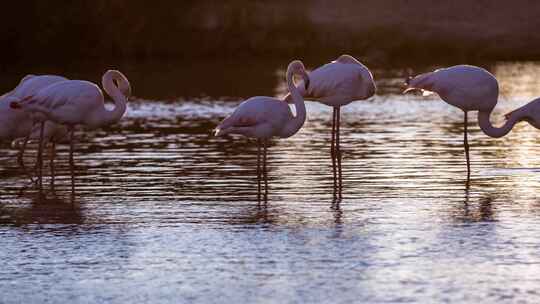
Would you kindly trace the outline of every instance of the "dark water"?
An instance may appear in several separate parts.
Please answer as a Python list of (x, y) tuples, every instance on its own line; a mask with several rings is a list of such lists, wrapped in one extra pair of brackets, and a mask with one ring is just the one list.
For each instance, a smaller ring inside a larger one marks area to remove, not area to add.
[[(462, 113), (435, 98), (397, 95), (402, 70), (379, 70), (380, 95), (368, 101), (353, 103), (342, 110), (343, 187), (342, 200), (335, 200), (329, 150), (330, 108), (308, 101), (308, 120), (304, 128), (291, 139), (272, 141), (269, 151), (269, 191), (267, 203), (257, 201), (255, 143), (240, 137), (216, 138), (210, 134), (215, 125), (237, 105), (244, 93), (223, 98), (210, 93), (203, 99), (183, 98), (182, 89), (190, 85), (179, 83), (176, 89), (155, 84), (156, 95), (169, 95), (167, 99), (134, 98), (124, 121), (106, 130), (78, 134), (76, 194), (71, 199), (67, 160), (67, 146), (61, 145), (57, 165), (56, 192), (47, 191), (47, 199), (38, 199), (34, 190), (21, 191), (27, 179), (16, 167), (15, 151), (4, 145), (0, 150), (0, 262), (0, 303), (96, 303), (154, 302), (177, 303), (403, 303), (418, 302), (537, 303), (540, 299), (540, 197), (540, 156), (539, 131), (523, 124), (504, 139), (490, 139), (480, 131), (474, 118), (470, 123), (472, 178), (470, 188), (466, 188), (462, 135)], [(499, 63), (491, 67), (501, 81), (503, 97), (493, 119), (502, 124), (501, 114), (540, 94), (535, 83), (540, 67), (533, 63)], [(268, 94), (279, 94), (283, 87), (275, 70), (271, 72)], [(242, 83), (228, 78), (235, 88), (247, 87), (257, 79)], [(25, 161), (30, 164), (36, 152), (32, 149)], [(132, 80), (136, 96), (139, 81)]]

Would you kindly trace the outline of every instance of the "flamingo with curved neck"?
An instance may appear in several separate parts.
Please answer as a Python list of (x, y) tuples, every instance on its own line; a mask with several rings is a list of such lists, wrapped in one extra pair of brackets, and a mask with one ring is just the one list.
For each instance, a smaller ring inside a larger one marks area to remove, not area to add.
[[(67, 80), (65, 77), (54, 75), (30, 75), (25, 76), (13, 90), (5, 94), (0, 97), (0, 140), (7, 140), (11, 141), (18, 146), (18, 164), (33, 183), (33, 177), (26, 169), (24, 162), (24, 154), (27, 143), (32, 137), (32, 133), (34, 122), (30, 114), (20, 111), (16, 111), (9, 106), (11, 102), (26, 98), (35, 94), (40, 90), (54, 83)], [(54, 144), (56, 140), (56, 136), (66, 132), (65, 127), (51, 122), (46, 125), (44, 138), (46, 142), (51, 142), (53, 153), (50, 155), (54, 155)], [(41, 162), (41, 154), (38, 153), (39, 162)], [(55, 171), (51, 167), (51, 172)]]
[[(295, 107), (296, 116), (289, 119), (287, 123), (281, 132), (280, 137), (285, 138), (292, 136), (298, 132), (301, 128), (305, 122), (306, 118), (306, 108), (304, 100), (298, 89), (294, 83), (294, 74), (295, 70), (291, 68), (287, 71), (286, 80), (289, 91)], [(304, 74), (305, 70), (303, 66), (297, 68), (300, 72), (304, 78), (306, 83), (306, 87), (309, 86), (309, 77)]]
[(478, 111), (478, 122), (481, 129), (486, 135), (495, 138), (503, 137), (511, 131), (515, 124), (522, 120), (522, 117), (518, 115), (510, 115), (502, 127), (495, 127), (490, 120), (490, 116), (497, 104), (499, 92), (499, 87), (496, 78), (490, 73), (484, 69), (476, 66), (466, 65), (458, 65), (450, 67), (439, 69), (429, 73), (421, 74), (413, 78), (411, 77), (406, 80), (407, 88), (404, 93), (417, 89), (430, 92), (435, 92), (446, 102), (463, 110), (464, 112), (464, 142), (467, 164), (467, 180), (470, 180), (470, 170), (469, 147), (467, 135), (468, 111)]
[(222, 136), (228, 134), (238, 134), (257, 139), (258, 145), (257, 164), (259, 199), (261, 191), (261, 144), (263, 147), (263, 167), (265, 186), (267, 182), (266, 158), (268, 141), (272, 137), (287, 138), (297, 133), (303, 125), (306, 119), (306, 110), (304, 100), (298, 89), (294, 84), (294, 76), (298, 75), (303, 78), (306, 89), (309, 85), (309, 77), (301, 61), (295, 60), (290, 63), (287, 69), (286, 77), (288, 88), (296, 109), (296, 116), (294, 116), (288, 104), (284, 101), (272, 97), (260, 96), (250, 98), (244, 101), (236, 108), (232, 114), (224, 119), (217, 127), (215, 131), (215, 136)]
[[(50, 121), (67, 126), (70, 134), (70, 160), (72, 180), (74, 163), (73, 158), (73, 138), (75, 125), (83, 125), (92, 129), (109, 125), (118, 122), (125, 113), (127, 100), (132, 91), (128, 80), (121, 72), (114, 70), (109, 70), (102, 76), (102, 84), (105, 91), (113, 100), (115, 107), (111, 110), (106, 110), (104, 102), (104, 97), (100, 88), (92, 82), (80, 80), (67, 80), (55, 83), (20, 101), (10, 102), (11, 109), (19, 109), (32, 115), (35, 120), (40, 122), (40, 142), (43, 142), (44, 125), (46, 121)], [(118, 83), (117, 87), (114, 82)]]
[[(332, 107), (333, 111), (332, 129), (330, 155), (331, 153), (334, 181), (334, 189), (342, 189), (342, 182), (341, 161), (342, 157), (340, 145), (340, 116), (341, 107), (358, 100), (365, 100), (373, 96), (376, 91), (376, 85), (372, 74), (368, 67), (351, 55), (343, 54), (333, 61), (323, 65), (315, 69), (309, 73), (311, 84), (306, 88), (300, 81), (299, 86), (300, 95), (307, 99), (311, 99)], [(290, 94), (284, 98), (290, 103), (291, 98)]]
[(499, 138), (504, 136), (508, 134), (519, 121), (520, 121), (518, 117), (510, 117), (506, 121), (503, 126), (499, 127), (495, 127), (490, 121), (491, 112), (484, 112), (478, 111), (478, 122), (481, 129), (485, 134), (491, 137), (495, 138)]

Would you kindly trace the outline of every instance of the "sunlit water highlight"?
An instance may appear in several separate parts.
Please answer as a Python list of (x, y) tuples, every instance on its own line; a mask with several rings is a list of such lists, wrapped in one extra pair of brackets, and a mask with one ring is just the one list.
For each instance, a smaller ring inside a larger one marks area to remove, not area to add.
[[(343, 188), (341, 201), (335, 201), (329, 150), (331, 109), (308, 101), (308, 122), (294, 138), (273, 141), (269, 150), (269, 191), (267, 203), (257, 201), (255, 143), (240, 137), (214, 138), (210, 130), (240, 102), (209, 99), (196, 101), (154, 101), (138, 99), (131, 102), (127, 118), (114, 128), (80, 134), (76, 155), (77, 166), (76, 193), (71, 203), (67, 161), (67, 146), (60, 146), (55, 193), (47, 192), (47, 200), (38, 200), (34, 191), (20, 191), (26, 181), (16, 166), (14, 151), (5, 145), (0, 151), (0, 240), (0, 303), (38, 302), (69, 302), (272, 303), (476, 302), (481, 303), (512, 302), (538, 303), (540, 278), (540, 203), (536, 193), (540, 186), (540, 158), (539, 131), (522, 123), (505, 139), (489, 139), (478, 128), (475, 117), (469, 124), (473, 174), (470, 188), (466, 187), (462, 135), (462, 112), (440, 101), (436, 97), (406, 96), (389, 93), (365, 102), (355, 102), (342, 110)], [(502, 114), (526, 102), (512, 94), (498, 106), (492, 120), (502, 124)], [(26, 159), (29, 164), (36, 151), (30, 152)], [(385, 79), (381, 83), (394, 83), (398, 79)]]

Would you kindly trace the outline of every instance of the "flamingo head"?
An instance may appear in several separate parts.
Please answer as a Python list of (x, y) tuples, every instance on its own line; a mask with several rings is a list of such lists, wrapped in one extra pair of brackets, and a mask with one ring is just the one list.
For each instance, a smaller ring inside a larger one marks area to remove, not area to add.
[(413, 78), (413, 77), (409, 75), (405, 80), (404, 84), (407, 86), (409, 86), (411, 81)]
[(304, 88), (306, 92), (309, 90), (310, 80), (309, 75), (308, 77), (307, 72), (304, 77), (303, 75), (304, 81)]
[(426, 73), (415, 76), (416, 77), (409, 76), (406, 78), (404, 84), (405, 88), (403, 94), (408, 93), (412, 91), (421, 91), (423, 96), (428, 96), (433, 94), (434, 84), (433, 74), (431, 71), (430, 73)]
[(310, 79), (308, 74), (303, 63), (299, 60), (293, 60), (289, 65), (287, 71), (292, 73), (294, 75), (299, 75), (303, 78), (304, 82), (304, 88), (306, 92), (308, 91), (310, 83)]
[(408, 75), (404, 81), (403, 85), (404, 89), (403, 94), (405, 94), (412, 91), (419, 90), (419, 89), (412, 86), (411, 87), (411, 83), (414, 78), (413, 76), (409, 75), (409, 77)]

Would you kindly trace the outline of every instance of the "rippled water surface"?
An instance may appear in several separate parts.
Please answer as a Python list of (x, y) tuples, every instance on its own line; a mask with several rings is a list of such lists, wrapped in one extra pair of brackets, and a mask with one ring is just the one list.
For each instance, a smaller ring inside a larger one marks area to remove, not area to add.
[[(329, 150), (331, 109), (317, 103), (307, 102), (308, 118), (304, 128), (293, 138), (272, 141), (269, 150), (269, 186), (267, 200), (257, 201), (256, 143), (240, 137), (216, 138), (210, 134), (215, 125), (239, 103), (242, 98), (160, 99), (136, 98), (130, 102), (128, 114), (119, 125), (104, 130), (78, 133), (76, 192), (71, 197), (66, 145), (60, 145), (55, 192), (46, 190), (46, 199), (38, 199), (35, 190), (22, 190), (27, 181), (16, 165), (16, 152), (7, 145), (0, 147), (0, 303), (65, 303), (70, 302), (137, 303), (142, 302), (199, 303), (402, 303), (417, 302), (538, 303), (540, 299), (540, 201), (536, 192), (540, 189), (540, 131), (522, 123), (505, 139), (489, 139), (478, 128), (475, 117), (470, 123), (472, 180), (467, 188), (462, 141), (462, 113), (434, 97), (398, 95), (399, 72), (379, 71), (382, 94), (368, 101), (353, 103), (342, 110), (343, 187), (341, 200), (335, 198)], [(502, 113), (521, 105), (537, 93), (532, 77), (512, 81), (512, 71), (526, 71), (537, 77), (538, 65), (530, 64), (499, 64), (491, 69), (500, 74), (503, 97), (492, 118), (501, 125)], [(276, 81), (268, 94), (280, 94), (283, 85)], [(33, 147), (24, 160), (30, 165), (35, 154)]]

